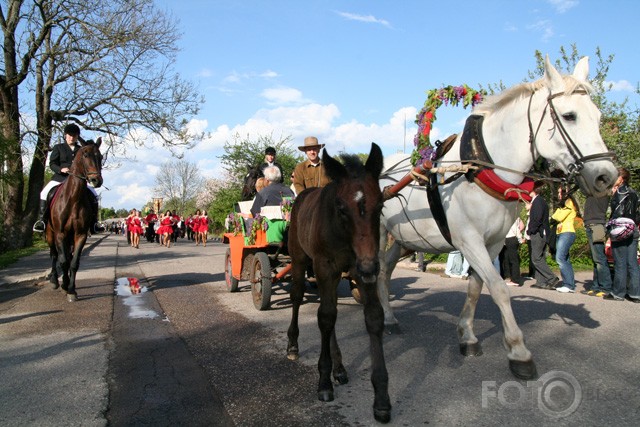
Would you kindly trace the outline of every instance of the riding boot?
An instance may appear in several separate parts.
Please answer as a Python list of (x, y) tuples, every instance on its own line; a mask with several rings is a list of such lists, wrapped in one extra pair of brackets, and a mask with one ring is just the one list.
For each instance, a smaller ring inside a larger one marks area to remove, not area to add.
[(38, 219), (34, 225), (33, 227), (33, 231), (38, 232), (44, 232), (46, 227), (45, 223), (45, 219), (46, 201), (44, 200), (40, 200)]
[(92, 234), (96, 234), (104, 232), (105, 230), (104, 226), (98, 221), (98, 217), (99, 205), (97, 199), (94, 199), (93, 204), (93, 212), (94, 212), (91, 230)]

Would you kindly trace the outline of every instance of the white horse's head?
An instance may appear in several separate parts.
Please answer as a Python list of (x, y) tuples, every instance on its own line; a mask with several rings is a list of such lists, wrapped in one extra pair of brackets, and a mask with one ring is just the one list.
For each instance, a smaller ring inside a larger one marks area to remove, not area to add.
[(570, 176), (574, 175), (582, 191), (587, 195), (601, 196), (607, 193), (613, 185), (617, 177), (617, 170), (612, 161), (614, 155), (609, 152), (602, 139), (599, 129), (601, 113), (592, 101), (589, 95), (593, 90), (587, 79), (589, 70), (588, 57), (583, 57), (577, 64), (572, 75), (563, 76), (552, 66), (547, 55), (545, 59), (544, 76), (540, 83), (545, 87), (537, 91), (535, 100), (537, 107), (531, 106), (529, 122), (533, 126), (535, 150), (559, 169)]

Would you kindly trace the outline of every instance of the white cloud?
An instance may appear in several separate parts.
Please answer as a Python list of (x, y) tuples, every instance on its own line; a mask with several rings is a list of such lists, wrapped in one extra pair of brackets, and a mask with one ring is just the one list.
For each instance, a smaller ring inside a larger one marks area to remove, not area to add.
[(549, 40), (554, 34), (554, 30), (552, 24), (549, 20), (540, 20), (536, 22), (527, 26), (526, 28), (532, 31), (541, 33), (542, 35), (541, 39), (545, 42)]
[(276, 88), (269, 88), (264, 90), (260, 95), (265, 98), (270, 105), (277, 105), (293, 103), (300, 103), (304, 101), (302, 97), (302, 92), (296, 89), (288, 87), (280, 87)]
[(506, 22), (504, 25), (504, 31), (509, 32), (517, 32), (518, 30), (517, 26), (509, 22)]
[(336, 11), (338, 15), (348, 20), (351, 20), (368, 23), (373, 23), (382, 25), (386, 27), (391, 28), (390, 24), (387, 20), (377, 18), (372, 15), (362, 15), (354, 14), (346, 12)]
[(618, 81), (605, 81), (604, 83), (605, 87), (609, 87), (610, 85), (610, 90), (613, 91), (630, 92), (634, 92), (636, 88), (628, 81), (626, 80), (620, 80)]
[(563, 13), (576, 6), (580, 3), (579, 2), (578, 0), (547, 0), (549, 4), (550, 4), (555, 8), (558, 13)]
[(195, 75), (198, 77), (207, 78), (213, 76), (213, 72), (209, 69), (202, 69)]
[(260, 74), (259, 76), (265, 78), (275, 78), (279, 76), (280, 75), (276, 72), (271, 70), (266, 70), (266, 71)]

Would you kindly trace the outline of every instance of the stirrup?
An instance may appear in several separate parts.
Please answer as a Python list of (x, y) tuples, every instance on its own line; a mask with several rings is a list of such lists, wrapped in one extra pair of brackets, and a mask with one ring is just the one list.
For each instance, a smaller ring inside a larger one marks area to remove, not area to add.
[(42, 220), (38, 220), (33, 226), (32, 230), (36, 232), (45, 232), (46, 226), (45, 222)]

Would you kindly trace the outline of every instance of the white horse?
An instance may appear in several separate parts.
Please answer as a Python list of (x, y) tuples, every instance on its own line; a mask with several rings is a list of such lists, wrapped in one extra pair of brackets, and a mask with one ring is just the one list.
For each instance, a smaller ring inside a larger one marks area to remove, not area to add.
[[(523, 173), (530, 171), (538, 158), (543, 157), (556, 168), (576, 178), (581, 190), (587, 195), (603, 195), (611, 188), (617, 177), (617, 170), (599, 132), (600, 113), (589, 96), (593, 88), (588, 82), (588, 57), (583, 58), (578, 62), (572, 75), (561, 76), (546, 57), (544, 77), (536, 82), (517, 85), (496, 96), (490, 97), (475, 107), (472, 114), (483, 117), (474, 136), (471, 127), (465, 125), (466, 143), (464, 132), (457, 137), (451, 149), (435, 166), (461, 165), (467, 159), (471, 164), (494, 165), (487, 172), (495, 172), (494, 180), (502, 181), (502, 187), (516, 187), (524, 181)], [(501, 312), (506, 347), (511, 370), (518, 378), (529, 379), (537, 376), (532, 356), (523, 341), (523, 335), (515, 320), (511, 307), (509, 289), (492, 264), (501, 250), (508, 230), (515, 220), (518, 202), (499, 199), (482, 189), (477, 183), (463, 176), (436, 187), (450, 233), (450, 242), (443, 236), (435, 202), (429, 204), (424, 187), (413, 185), (404, 188), (398, 197), (385, 201), (380, 224), (395, 238), (395, 243), (385, 252), (386, 232), (381, 232), (380, 270), (378, 290), (385, 314), (385, 326), (398, 324), (389, 304), (389, 280), (400, 256), (401, 248), (430, 253), (447, 253), (455, 248), (461, 251), (472, 267), (466, 299), (458, 324), (459, 349), (466, 356), (483, 354), (473, 330), (474, 314), (483, 284), (487, 285), (491, 295)], [(408, 158), (401, 154), (385, 159), (386, 172), (381, 175), (380, 183), (383, 187), (396, 183), (411, 168)], [(450, 178), (454, 174), (445, 172), (438, 180)]]

